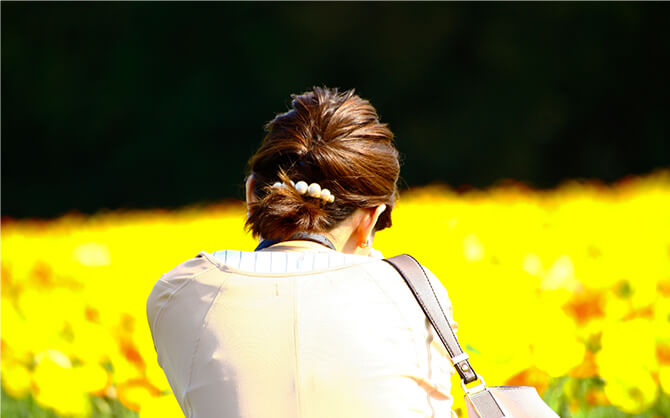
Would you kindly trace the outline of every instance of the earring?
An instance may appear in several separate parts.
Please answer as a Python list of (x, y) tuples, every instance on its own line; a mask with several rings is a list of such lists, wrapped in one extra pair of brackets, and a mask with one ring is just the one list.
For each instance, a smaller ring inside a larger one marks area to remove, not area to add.
[(368, 237), (365, 242), (364, 242), (360, 244), (359, 245), (360, 248), (366, 248), (370, 246), (370, 238)]

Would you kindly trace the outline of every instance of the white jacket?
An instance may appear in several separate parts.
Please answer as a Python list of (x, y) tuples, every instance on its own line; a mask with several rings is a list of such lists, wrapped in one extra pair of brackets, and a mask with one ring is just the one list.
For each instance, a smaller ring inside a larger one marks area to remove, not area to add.
[[(196, 418), (210, 417), (253, 418), (453, 417), (450, 378), (454, 372), (445, 350), (405, 282), (391, 266), (379, 259), (327, 250), (287, 251), (278, 246), (256, 252), (220, 251), (213, 254), (202, 253), (159, 278), (148, 299), (147, 314), (159, 362), (185, 415)], [(433, 275), (428, 272), (443, 306), (451, 307), (446, 290)]]

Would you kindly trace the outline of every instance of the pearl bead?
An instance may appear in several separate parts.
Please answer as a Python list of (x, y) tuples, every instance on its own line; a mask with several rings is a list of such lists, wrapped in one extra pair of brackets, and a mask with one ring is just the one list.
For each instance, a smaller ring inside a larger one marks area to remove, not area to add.
[(310, 184), (308, 189), (307, 194), (312, 197), (319, 197), (321, 192), (321, 188), (319, 184), (315, 183), (311, 183), (313, 184)]
[(322, 189), (321, 192), (320, 197), (324, 202), (328, 202), (331, 195), (329, 189)]
[(295, 184), (295, 188), (298, 193), (302, 195), (306, 193), (308, 191), (308, 187), (307, 183), (303, 181), (300, 181)]
[(272, 187), (279, 187), (283, 184), (282, 183), (278, 182), (275, 182)]
[(329, 197), (328, 202), (332, 203), (332, 201), (333, 203), (335, 199), (334, 195), (331, 194)]

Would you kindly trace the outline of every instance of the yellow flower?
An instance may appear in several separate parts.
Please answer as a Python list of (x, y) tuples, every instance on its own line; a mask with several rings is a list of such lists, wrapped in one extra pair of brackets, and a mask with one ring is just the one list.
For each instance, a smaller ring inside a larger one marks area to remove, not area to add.
[(527, 335), (532, 336), (532, 353), (534, 364), (539, 369), (544, 371), (554, 378), (567, 375), (570, 370), (582, 363), (585, 353), (585, 346), (576, 339), (576, 327), (573, 321), (569, 319), (561, 309), (555, 306), (548, 305), (542, 308), (537, 308), (536, 326), (533, 333)]
[[(654, 372), (658, 369), (658, 362), (656, 352), (656, 346), (653, 321), (647, 319), (640, 318), (622, 322), (614, 322), (606, 325), (601, 338), (601, 349), (596, 354), (596, 361), (601, 375), (605, 380), (616, 379), (626, 380), (630, 375), (647, 374)], [(634, 361), (626, 362), (624, 360), (631, 357), (630, 349), (632, 343), (635, 347)]]
[(37, 353), (35, 357), (35, 361), (38, 366), (40, 365), (45, 366), (56, 365), (64, 369), (68, 369), (72, 367), (72, 364), (68, 356), (62, 352), (55, 349), (47, 349), (47, 350)]
[(605, 395), (609, 401), (623, 411), (632, 414), (638, 414), (644, 411), (652, 405), (656, 400), (658, 396), (658, 385), (650, 373), (634, 369), (626, 373), (626, 377), (606, 379), (604, 390)]
[(152, 398), (158, 393), (147, 384), (147, 383), (142, 380), (133, 380), (117, 385), (117, 395), (120, 402), (125, 406), (134, 411), (139, 411), (142, 405), (146, 404)]
[(94, 363), (88, 363), (73, 368), (76, 378), (81, 384), (84, 391), (88, 393), (100, 395), (104, 394), (110, 382), (109, 373), (100, 364)]
[(139, 413), (139, 418), (182, 418), (184, 415), (177, 402), (173, 394), (169, 393), (169, 394), (147, 399), (141, 406)]
[(31, 388), (31, 376), (29, 370), (21, 364), (17, 363), (7, 363), (3, 362), (1, 374), (3, 389), (12, 397), (18, 399), (25, 397), (29, 392)]
[(564, 289), (571, 291), (577, 290), (579, 286), (577, 279), (575, 278), (575, 274), (573, 262), (570, 256), (563, 254), (556, 259), (547, 272), (547, 273), (542, 282), (542, 288), (547, 290)]
[(119, 344), (110, 331), (101, 325), (95, 324), (85, 320), (81, 320), (73, 324), (73, 334), (72, 349), (74, 352), (74, 356), (87, 363), (103, 363), (110, 360), (112, 353), (118, 352), (118, 348)]
[(654, 306), (654, 317), (655, 325), (654, 325), (656, 336), (658, 341), (663, 342), (670, 345), (670, 297), (659, 296)]
[(160, 391), (165, 392), (170, 390), (170, 387), (164, 372), (161, 368), (156, 361), (151, 361), (153, 362), (148, 363), (145, 372), (146, 377), (149, 382), (156, 388)]
[(659, 377), (660, 383), (664, 393), (669, 394), (670, 394), (670, 366), (666, 365), (664, 365), (659, 368)]
[(33, 360), (30, 351), (32, 347), (21, 343), (26, 332), (26, 322), (16, 310), (13, 305), (12, 301), (3, 297), (0, 306), (0, 319), (1, 323), (0, 327), (1, 331), (0, 338), (2, 342), (2, 360), (14, 360), (19, 362), (28, 363)]
[(91, 242), (88, 242), (77, 245), (73, 252), (73, 258), (78, 262), (87, 267), (92, 267), (107, 266), (111, 264), (111, 255), (109, 249), (104, 243)]
[(135, 363), (130, 362), (124, 355), (115, 353), (111, 356), (111, 360), (113, 371), (112, 377), (114, 382), (118, 383), (142, 378), (142, 372)]
[(69, 363), (69, 359), (62, 353), (55, 350), (49, 350), (38, 354), (33, 376), (33, 384), (36, 388), (35, 399), (38, 404), (44, 407), (53, 409), (56, 413), (66, 416), (89, 416), (91, 409), (90, 402), (82, 381)]
[(482, 260), (484, 257), (484, 248), (481, 242), (478, 237), (474, 234), (468, 234), (463, 240), (463, 249), (464, 257), (469, 261), (473, 262)]

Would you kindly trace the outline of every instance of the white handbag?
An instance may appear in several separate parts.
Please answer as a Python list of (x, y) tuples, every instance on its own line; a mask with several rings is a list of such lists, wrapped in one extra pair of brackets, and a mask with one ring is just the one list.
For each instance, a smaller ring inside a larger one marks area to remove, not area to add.
[[(454, 366), (461, 378), (461, 385), (465, 392), (465, 399), (469, 417), (492, 418), (512, 417), (517, 418), (555, 418), (559, 416), (541, 399), (534, 387), (522, 386), (506, 386), (488, 387), (481, 376), (474, 372), (469, 362), (468, 355), (461, 348), (456, 337), (425, 272), (419, 263), (411, 256), (404, 254), (384, 260), (393, 266), (404, 279), (424, 311), (447, 350)], [(467, 385), (477, 381), (481, 383), (468, 389)]]

